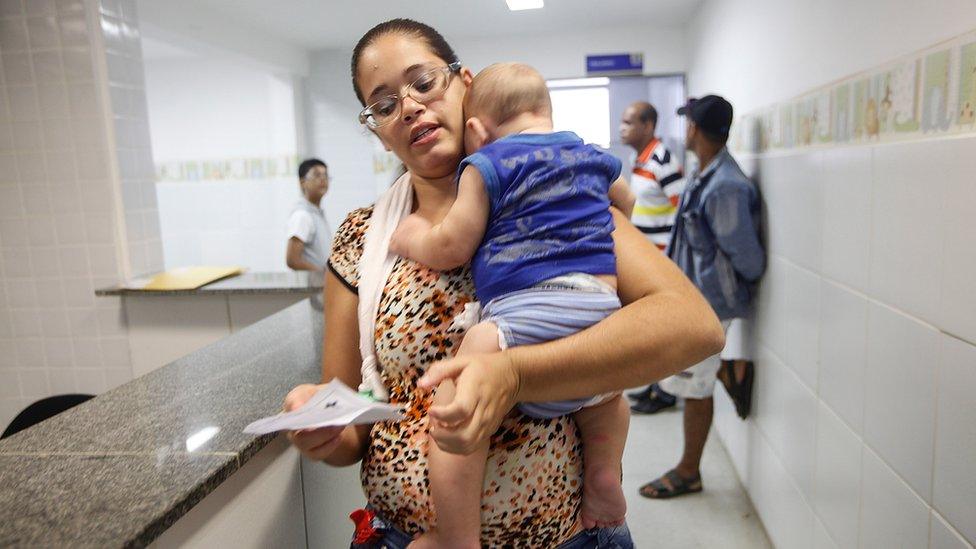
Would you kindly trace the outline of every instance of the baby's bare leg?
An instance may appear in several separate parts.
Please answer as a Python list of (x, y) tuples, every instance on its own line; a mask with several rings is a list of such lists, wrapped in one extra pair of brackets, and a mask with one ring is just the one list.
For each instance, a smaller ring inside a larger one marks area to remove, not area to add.
[[(486, 438), (474, 453), (465, 456), (443, 452), (431, 439), (429, 454), (429, 471), (430, 487), (436, 515), (436, 528), (415, 539), (410, 547), (480, 547), (480, 499), (482, 492), (489, 442)], [(457, 355), (495, 352), (499, 351), (496, 325), (490, 323), (480, 323), (467, 331)], [(446, 380), (437, 389), (434, 396), (435, 405), (450, 402), (454, 396), (454, 383)]]
[(584, 408), (573, 414), (582, 438), (584, 461), (584, 493), (582, 511), (582, 521), (585, 528), (616, 526), (623, 523), (626, 513), (626, 503), (621, 485), (621, 463), (629, 425), (629, 408), (619, 394), (596, 406)]

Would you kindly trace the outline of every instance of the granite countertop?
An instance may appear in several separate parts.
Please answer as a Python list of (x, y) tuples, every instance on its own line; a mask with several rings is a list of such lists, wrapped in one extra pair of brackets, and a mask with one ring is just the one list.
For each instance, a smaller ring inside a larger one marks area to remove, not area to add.
[(242, 433), (242, 428), (255, 419), (278, 412), (286, 393), (297, 384), (318, 381), (320, 373), (322, 311), (308, 298), (222, 340), (0, 442), (0, 547), (42, 546), (49, 547), (71, 546), (126, 547), (147, 545), (271, 441), (275, 435), (256, 437)]
[(196, 289), (186, 290), (144, 290), (127, 288), (119, 286), (95, 290), (96, 296), (165, 296), (251, 294), (300, 294), (311, 295), (321, 292), (324, 279), (321, 273), (313, 274), (306, 271), (296, 272), (245, 272), (240, 275), (219, 280)]

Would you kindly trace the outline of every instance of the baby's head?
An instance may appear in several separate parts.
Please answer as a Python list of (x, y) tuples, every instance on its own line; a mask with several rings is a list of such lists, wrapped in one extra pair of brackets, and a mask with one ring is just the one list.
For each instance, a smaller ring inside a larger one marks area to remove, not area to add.
[(528, 65), (509, 62), (490, 65), (475, 76), (465, 96), (464, 102), (465, 132), (465, 145), (468, 155), (484, 145), (507, 135), (518, 133), (526, 129), (547, 126), (551, 129), (552, 119), (552, 107), (546, 82), (538, 72)]

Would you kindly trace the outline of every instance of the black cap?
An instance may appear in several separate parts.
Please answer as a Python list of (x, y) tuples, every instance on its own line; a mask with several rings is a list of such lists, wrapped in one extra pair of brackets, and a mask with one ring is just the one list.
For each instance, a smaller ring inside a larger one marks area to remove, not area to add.
[(687, 115), (699, 127), (708, 132), (727, 137), (729, 133), (733, 117), (733, 106), (721, 96), (713, 95), (708, 95), (697, 99), (691, 97), (686, 104), (677, 110), (677, 115)]

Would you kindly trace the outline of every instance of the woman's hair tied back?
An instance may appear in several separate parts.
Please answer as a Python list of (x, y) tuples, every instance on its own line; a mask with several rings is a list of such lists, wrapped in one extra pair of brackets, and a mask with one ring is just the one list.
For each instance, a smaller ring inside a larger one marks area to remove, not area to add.
[(459, 61), (453, 49), (439, 32), (428, 25), (411, 19), (397, 18), (386, 21), (375, 26), (363, 35), (354, 48), (351, 61), (351, 73), (354, 90), (361, 104), (365, 107), (365, 99), (357, 81), (357, 70), (360, 59), (364, 50), (381, 37), (390, 34), (397, 34), (419, 38), (425, 41), (432, 52), (449, 65)]

